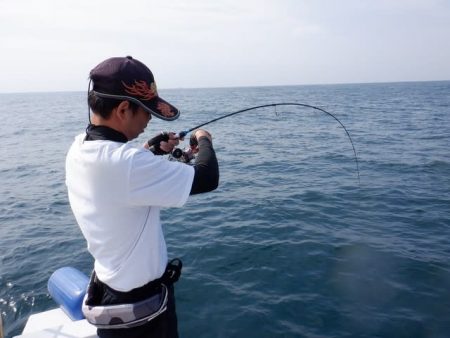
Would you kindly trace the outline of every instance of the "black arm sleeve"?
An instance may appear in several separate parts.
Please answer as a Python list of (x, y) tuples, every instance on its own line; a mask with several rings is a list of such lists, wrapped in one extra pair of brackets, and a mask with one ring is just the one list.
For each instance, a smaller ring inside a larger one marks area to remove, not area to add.
[(199, 138), (198, 142), (199, 144), (199, 151), (197, 155), (196, 160), (194, 167), (195, 172), (192, 186), (190, 194), (192, 195), (207, 192), (214, 190), (218, 187), (219, 179), (219, 169), (217, 160), (216, 155), (211, 142), (207, 137), (204, 136)]

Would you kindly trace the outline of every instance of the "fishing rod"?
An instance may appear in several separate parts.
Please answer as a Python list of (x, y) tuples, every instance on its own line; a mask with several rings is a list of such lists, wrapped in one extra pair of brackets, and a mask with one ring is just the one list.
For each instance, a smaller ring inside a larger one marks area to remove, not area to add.
[[(353, 150), (357, 173), (358, 182), (360, 185), (360, 179), (359, 164), (355, 147), (352, 139), (347, 129), (344, 125), (336, 116), (329, 112), (321, 108), (312, 105), (299, 103), (271, 103), (273, 104), (268, 104), (256, 106), (236, 111), (213, 119), (204, 123), (198, 125), (189, 129), (182, 131), (178, 133), (179, 138), (182, 139), (188, 134), (193, 131), (204, 126), (223, 119), (242, 113), (258, 109), (264, 108), (271, 107), (284, 106), (297, 106), (309, 108), (322, 112), (330, 116), (339, 123), (344, 130), (351, 144)], [(172, 155), (177, 158), (181, 156), (181, 150), (177, 149), (179, 150)]]

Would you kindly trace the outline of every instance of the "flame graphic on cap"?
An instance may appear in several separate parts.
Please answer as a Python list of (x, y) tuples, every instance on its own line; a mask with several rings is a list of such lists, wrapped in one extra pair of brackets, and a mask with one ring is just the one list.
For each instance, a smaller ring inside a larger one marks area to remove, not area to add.
[(141, 99), (146, 100), (150, 100), (158, 96), (155, 82), (152, 82), (149, 87), (147, 83), (148, 82), (142, 81), (144, 80), (139, 81), (135, 80), (133, 85), (128, 85), (122, 81), (122, 83), (125, 88), (125, 92), (132, 95), (139, 97)]
[(157, 106), (157, 108), (161, 113), (162, 115), (166, 117), (170, 117), (174, 116), (174, 113), (169, 105), (165, 103), (161, 102), (159, 102)]

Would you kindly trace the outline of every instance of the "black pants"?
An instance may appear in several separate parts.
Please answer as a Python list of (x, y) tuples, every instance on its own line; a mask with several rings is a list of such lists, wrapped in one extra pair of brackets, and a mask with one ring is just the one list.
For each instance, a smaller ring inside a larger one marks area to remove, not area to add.
[[(137, 327), (125, 329), (98, 329), (97, 333), (100, 338), (178, 338), (177, 318), (175, 306), (174, 285), (167, 285), (168, 291), (168, 297), (167, 310), (154, 319), (147, 323)], [(134, 302), (142, 300), (149, 297), (156, 292), (158, 292), (158, 286), (150, 285), (144, 286), (140, 288), (131, 290), (130, 292), (120, 292), (112, 289), (100, 282), (102, 284), (100, 288), (104, 290), (100, 305), (108, 305)]]

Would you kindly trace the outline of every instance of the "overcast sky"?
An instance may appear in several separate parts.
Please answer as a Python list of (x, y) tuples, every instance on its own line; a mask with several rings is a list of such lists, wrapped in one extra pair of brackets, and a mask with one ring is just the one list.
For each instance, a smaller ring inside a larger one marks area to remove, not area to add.
[(195, 0), (5, 0), (0, 0), (0, 92), (86, 90), (89, 70), (107, 57), (131, 55), (147, 64), (154, 74), (159, 88), (247, 86), (310, 84), (440, 80), (450, 80), (450, 0)]

